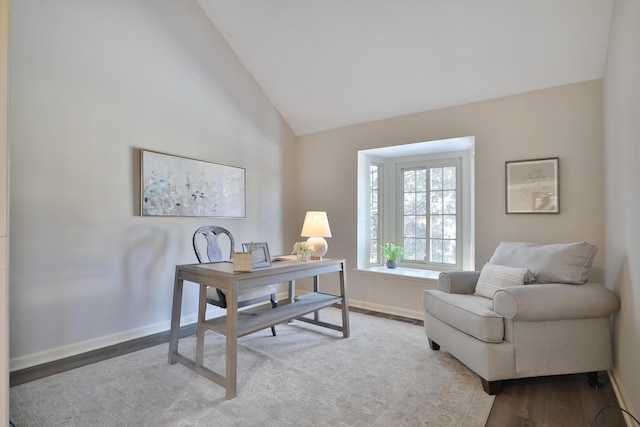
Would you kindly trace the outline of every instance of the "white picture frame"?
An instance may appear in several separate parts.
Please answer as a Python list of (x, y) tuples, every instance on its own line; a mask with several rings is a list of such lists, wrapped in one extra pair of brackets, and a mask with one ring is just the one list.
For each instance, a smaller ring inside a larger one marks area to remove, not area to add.
[(556, 214), (560, 213), (559, 196), (559, 157), (549, 158), (512, 161), (507, 161), (505, 165), (506, 199), (506, 214)]
[(253, 247), (252, 256), (252, 263), (254, 268), (268, 267), (272, 265), (270, 254), (267, 242), (258, 242), (256, 243), (253, 242), (249, 243), (242, 243), (243, 252), (247, 252)]

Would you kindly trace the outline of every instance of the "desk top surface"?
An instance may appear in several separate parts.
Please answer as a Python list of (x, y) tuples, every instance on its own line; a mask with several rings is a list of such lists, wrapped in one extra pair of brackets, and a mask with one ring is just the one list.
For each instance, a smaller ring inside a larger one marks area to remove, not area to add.
[(272, 265), (267, 267), (254, 268), (252, 272), (233, 272), (233, 262), (229, 261), (209, 263), (178, 265), (177, 270), (181, 272), (187, 272), (209, 276), (220, 276), (231, 277), (239, 279), (252, 277), (273, 275), (308, 270), (326, 270), (319, 273), (343, 270), (344, 259), (330, 259), (303, 261), (297, 261), (295, 257), (281, 256), (272, 257)]

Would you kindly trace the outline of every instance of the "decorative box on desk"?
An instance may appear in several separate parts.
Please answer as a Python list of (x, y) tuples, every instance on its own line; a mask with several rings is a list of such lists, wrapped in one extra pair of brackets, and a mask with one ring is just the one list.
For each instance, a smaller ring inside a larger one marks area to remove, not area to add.
[(252, 253), (240, 252), (235, 252), (233, 258), (233, 272), (253, 272), (253, 257)]

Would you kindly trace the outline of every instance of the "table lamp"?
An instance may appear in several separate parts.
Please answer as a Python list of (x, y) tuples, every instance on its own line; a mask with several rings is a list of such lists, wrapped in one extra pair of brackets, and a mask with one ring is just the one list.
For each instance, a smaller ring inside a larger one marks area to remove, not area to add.
[(332, 237), (326, 212), (320, 211), (307, 211), (301, 233), (301, 237), (308, 237), (307, 241), (313, 248), (311, 255), (312, 259), (321, 259), (326, 253), (328, 248), (328, 244), (324, 237)]

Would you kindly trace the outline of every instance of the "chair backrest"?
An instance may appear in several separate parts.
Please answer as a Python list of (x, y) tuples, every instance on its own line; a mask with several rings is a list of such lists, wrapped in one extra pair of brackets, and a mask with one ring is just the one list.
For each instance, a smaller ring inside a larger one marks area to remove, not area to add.
[[(224, 228), (216, 226), (204, 226), (197, 229), (193, 236), (193, 245), (195, 253), (199, 263), (208, 262), (218, 262), (233, 258), (234, 249), (234, 239), (231, 233)], [(218, 242), (218, 238), (222, 235), (228, 236), (230, 244), (230, 253), (228, 258), (223, 258), (222, 249)], [(201, 251), (201, 245), (198, 244), (198, 240), (201, 239), (202, 235), (206, 240), (206, 252)]]

